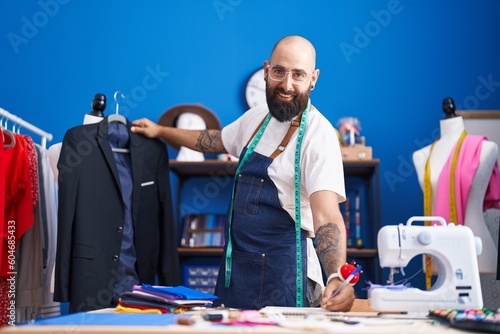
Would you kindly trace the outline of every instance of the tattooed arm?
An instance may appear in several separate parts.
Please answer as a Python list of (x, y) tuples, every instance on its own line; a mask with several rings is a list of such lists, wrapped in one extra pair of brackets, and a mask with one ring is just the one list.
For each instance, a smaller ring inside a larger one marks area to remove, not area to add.
[[(312, 194), (310, 198), (314, 224), (317, 252), (325, 273), (327, 277), (333, 273), (337, 272), (338, 268), (346, 262), (347, 251), (346, 246), (346, 233), (345, 226), (342, 215), (339, 208), (337, 194), (330, 191), (319, 191)], [(342, 281), (337, 278), (333, 278), (329, 283), (324, 290), (321, 305), (322, 307), (332, 311), (350, 311), (355, 298), (352, 286), (348, 285), (333, 299), (330, 298), (333, 292), (341, 285)]]
[(162, 138), (171, 142), (203, 153), (216, 154), (227, 153), (222, 142), (220, 130), (188, 130), (162, 126), (147, 119), (140, 119), (133, 122), (132, 123), (131, 131), (145, 136), (151, 138)]

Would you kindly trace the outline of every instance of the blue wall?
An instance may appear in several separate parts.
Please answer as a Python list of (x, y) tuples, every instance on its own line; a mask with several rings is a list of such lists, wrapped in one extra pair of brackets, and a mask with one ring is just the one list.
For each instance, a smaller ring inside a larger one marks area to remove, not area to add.
[[(312, 96), (313, 103), (333, 124), (342, 116), (355, 116), (361, 120), (362, 131), (376, 158), (381, 159), (382, 224), (404, 223), (410, 216), (422, 214), (422, 196), (411, 161), (412, 152), (430, 143), (438, 134), (442, 98), (452, 96), (461, 109), (500, 109), (500, 2), (494, 0), (386, 1), (197, 0), (153, 1), (41, 0), (37, 1), (0, 1), (0, 106), (54, 135), (53, 143), (61, 141), (66, 130), (81, 123), (95, 93), (102, 92), (111, 100), (113, 93), (119, 89), (128, 96), (121, 110), (131, 120), (145, 116), (155, 120), (167, 109), (179, 103), (202, 103), (218, 115), (224, 126), (245, 112), (244, 88), (246, 80), (267, 59), (274, 43), (284, 35), (299, 34), (311, 40), (318, 50), (317, 66), (322, 72)], [(113, 105), (109, 102), (107, 113), (113, 112)]]

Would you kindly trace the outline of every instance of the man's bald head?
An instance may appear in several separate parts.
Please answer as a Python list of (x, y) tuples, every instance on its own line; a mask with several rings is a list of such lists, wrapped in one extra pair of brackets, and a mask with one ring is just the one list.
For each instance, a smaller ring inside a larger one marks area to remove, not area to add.
[(296, 35), (291, 35), (283, 38), (278, 41), (273, 48), (271, 54), (270, 59), (272, 59), (274, 54), (277, 53), (283, 54), (284, 52), (292, 54), (296, 56), (300, 55), (303, 59), (305, 61), (311, 66), (310, 69), (311, 70), (315, 69), (316, 57), (316, 52), (314, 47), (311, 42), (304, 38), (300, 36)]
[(315, 68), (315, 63), (316, 53), (312, 44), (306, 39), (300, 36), (292, 35), (283, 38), (277, 42), (273, 49), (269, 61), (264, 61), (264, 75), (266, 83), (266, 98), (270, 113), (277, 120), (281, 122), (290, 121), (306, 108), (308, 104), (311, 90), (315, 87), (320, 71)]

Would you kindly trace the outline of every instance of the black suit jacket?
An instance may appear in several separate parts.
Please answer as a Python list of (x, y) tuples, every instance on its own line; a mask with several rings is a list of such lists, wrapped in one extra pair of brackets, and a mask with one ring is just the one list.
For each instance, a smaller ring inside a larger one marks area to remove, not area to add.
[[(99, 123), (74, 127), (65, 133), (58, 163), (59, 178), (58, 233), (54, 301), (70, 302), (70, 312), (82, 311), (110, 307), (118, 265), (124, 220), (123, 205), (117, 168), (108, 139), (108, 121), (105, 119)], [(160, 140), (147, 138), (141, 135), (130, 133), (130, 153), (133, 179), (132, 214), (137, 259), (136, 269), (141, 283), (154, 284), (156, 276), (160, 285), (179, 285), (179, 264), (177, 250), (177, 236), (173, 214), (167, 149)], [(127, 128), (132, 125), (127, 121)]]

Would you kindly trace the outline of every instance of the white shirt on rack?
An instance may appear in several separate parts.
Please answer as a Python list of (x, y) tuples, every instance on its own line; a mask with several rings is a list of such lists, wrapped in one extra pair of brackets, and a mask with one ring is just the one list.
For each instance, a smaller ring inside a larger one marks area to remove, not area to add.
[[(57, 165), (61, 151), (62, 143), (56, 143), (49, 147), (48, 152), (50, 164), (53, 173), (56, 181), (56, 184), (58, 184), (58, 172)], [(98, 123), (104, 119), (102, 117), (94, 116), (89, 114), (85, 114), (83, 124), (89, 124)]]

